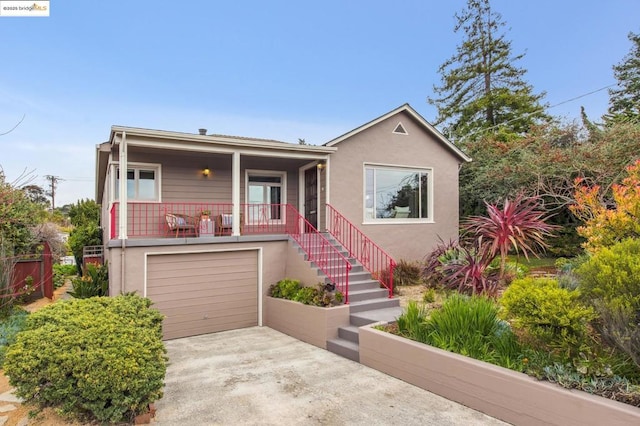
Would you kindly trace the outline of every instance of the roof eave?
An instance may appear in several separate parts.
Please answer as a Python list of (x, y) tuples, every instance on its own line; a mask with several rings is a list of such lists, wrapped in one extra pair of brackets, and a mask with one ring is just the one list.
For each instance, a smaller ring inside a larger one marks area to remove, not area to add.
[[(118, 133), (126, 132), (127, 135), (153, 138), (165, 140), (180, 140), (180, 141), (222, 145), (231, 147), (236, 146), (242, 148), (252, 148), (274, 150), (283, 150), (303, 152), (326, 153), (330, 153), (334, 152), (338, 149), (326, 146), (308, 145), (298, 145), (285, 142), (262, 140), (247, 138), (235, 138), (230, 136), (210, 135), (203, 135), (148, 129), (134, 128), (122, 126), (112, 126), (110, 140), (114, 143), (114, 136)], [(162, 148), (159, 143), (158, 148)]]

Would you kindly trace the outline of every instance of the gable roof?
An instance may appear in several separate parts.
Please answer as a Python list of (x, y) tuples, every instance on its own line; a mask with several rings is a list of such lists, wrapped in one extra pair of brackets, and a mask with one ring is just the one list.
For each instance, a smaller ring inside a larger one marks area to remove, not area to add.
[(323, 146), (332, 147), (369, 128), (393, 116), (402, 112), (406, 112), (420, 125), (429, 133), (433, 135), (444, 147), (448, 149), (461, 160), (467, 162), (471, 161), (472, 159), (450, 141), (432, 125), (417, 112), (407, 103), (369, 122), (350, 131), (324, 144)]

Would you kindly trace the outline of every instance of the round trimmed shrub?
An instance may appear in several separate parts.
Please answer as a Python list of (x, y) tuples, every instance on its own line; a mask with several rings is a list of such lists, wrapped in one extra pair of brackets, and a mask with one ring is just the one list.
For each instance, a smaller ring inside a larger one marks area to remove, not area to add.
[(56, 303), (30, 315), (25, 328), (7, 352), (4, 367), (18, 396), (41, 407), (52, 406), (60, 409), (61, 414), (85, 420), (97, 420), (101, 422), (131, 421), (135, 415), (146, 412), (149, 404), (161, 398), (167, 359), (162, 337), (162, 316), (156, 309), (150, 309), (151, 300), (133, 295), (106, 297), (72, 300)]
[(593, 309), (580, 303), (580, 292), (572, 291), (560, 287), (557, 280), (548, 278), (528, 278), (516, 280), (509, 286), (500, 299), (504, 318), (510, 320), (513, 328), (520, 331), (533, 346), (542, 349), (553, 349), (569, 357), (575, 356), (588, 343), (588, 323), (597, 316)]

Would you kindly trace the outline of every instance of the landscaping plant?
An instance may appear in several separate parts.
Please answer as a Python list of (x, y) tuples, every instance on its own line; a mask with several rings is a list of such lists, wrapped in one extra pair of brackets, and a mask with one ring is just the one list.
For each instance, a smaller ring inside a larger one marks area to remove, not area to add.
[(613, 345), (633, 359), (640, 368), (640, 238), (625, 240), (610, 247), (602, 248), (576, 270), (580, 279), (579, 288), (582, 292), (584, 301), (594, 307), (601, 319), (596, 324), (606, 342)]
[(77, 269), (75, 265), (53, 264), (53, 280), (54, 288), (59, 288), (63, 286), (67, 277), (73, 276), (77, 274)]
[(526, 197), (519, 195), (513, 200), (506, 199), (501, 209), (497, 204), (485, 203), (487, 211), (487, 216), (470, 216), (463, 223), (463, 230), (471, 235), (474, 240), (482, 238), (481, 244), (487, 244), (489, 253), (493, 256), (500, 255), (500, 279), (504, 278), (506, 261), (510, 250), (521, 253), (528, 259), (529, 254), (537, 255), (535, 250), (549, 247), (544, 238), (552, 236), (554, 230), (559, 227), (547, 223), (546, 212), (540, 209), (540, 199), (536, 197)]
[(521, 349), (508, 324), (498, 318), (498, 306), (490, 299), (480, 296), (474, 296), (470, 297), (456, 294), (448, 298), (440, 309), (432, 311), (427, 315), (426, 309), (415, 302), (410, 302), (406, 310), (397, 320), (398, 332), (405, 337), (446, 350), (509, 368), (519, 369), (521, 364)]
[(93, 297), (106, 296), (108, 295), (109, 280), (108, 279), (108, 269), (107, 265), (101, 265), (87, 264), (85, 267), (85, 273), (81, 276), (76, 277), (72, 279), (72, 290), (67, 292), (73, 297), (80, 299)]
[(499, 301), (502, 308), (502, 316), (509, 321), (514, 329), (527, 344), (537, 349), (554, 351), (562, 359), (569, 360), (589, 351), (589, 340), (588, 323), (596, 317), (594, 310), (580, 302), (580, 293), (559, 287), (557, 280), (548, 278), (537, 278), (530, 277), (523, 279), (515, 280), (504, 293)]
[(395, 267), (394, 270), (393, 280), (394, 284), (394, 289), (398, 286), (409, 286), (422, 284), (422, 275), (421, 277), (422, 268), (418, 263), (404, 260), (400, 260)]
[(589, 252), (594, 253), (604, 247), (608, 247), (626, 238), (640, 238), (640, 160), (636, 160), (635, 163), (626, 168), (626, 176), (620, 184), (613, 184), (611, 188), (612, 194), (612, 202), (605, 201), (605, 195), (599, 185), (586, 185), (583, 179), (576, 179), (575, 204), (570, 207), (572, 212), (579, 218), (584, 221), (584, 225), (577, 228), (578, 233), (587, 239), (583, 246)]
[(490, 268), (491, 262), (495, 256), (491, 255), (488, 249), (477, 241), (470, 247), (461, 245), (456, 241), (451, 241), (447, 243), (442, 242), (426, 257), (423, 273), (425, 281), (428, 285), (456, 290), (461, 293), (470, 294), (483, 294), (492, 296), (496, 294), (499, 282), (497, 274)]
[(344, 295), (339, 291), (330, 290), (327, 285), (319, 283), (314, 287), (306, 287), (301, 284), (299, 280), (284, 279), (269, 287), (268, 295), (275, 298), (281, 298), (296, 301), (305, 304), (315, 306), (326, 307), (335, 306), (344, 302)]
[[(528, 258), (529, 254), (537, 255), (535, 249), (544, 249), (547, 245), (544, 239), (551, 236), (556, 227), (546, 223), (545, 213), (539, 208), (539, 199), (519, 196), (514, 200), (506, 199), (503, 208), (487, 203), (488, 217), (474, 216), (467, 219), (463, 226), (468, 237), (462, 241), (441, 242), (426, 258), (423, 273), (426, 282), (431, 285), (440, 285), (466, 293), (496, 296), (500, 285), (506, 285), (507, 259), (508, 252), (512, 249)], [(498, 271), (491, 265), (499, 254), (500, 260)]]
[(88, 422), (96, 421), (102, 423), (131, 422), (135, 415), (147, 412), (149, 404), (161, 398), (167, 359), (162, 337), (162, 315), (156, 310), (150, 308), (151, 300), (137, 296), (120, 296), (112, 298), (102, 297), (64, 301), (50, 305), (28, 316), (24, 331), (18, 334), (16, 341), (7, 351), (4, 368), (19, 397), (40, 407), (53, 406), (64, 415)]

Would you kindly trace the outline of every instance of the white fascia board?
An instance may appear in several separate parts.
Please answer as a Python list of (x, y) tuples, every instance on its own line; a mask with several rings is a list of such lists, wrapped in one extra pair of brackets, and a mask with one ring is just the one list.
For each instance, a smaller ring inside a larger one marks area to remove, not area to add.
[[(200, 144), (212, 144), (231, 147), (230, 153), (236, 151), (240, 148), (269, 149), (311, 153), (316, 152), (328, 153), (336, 151), (325, 146), (307, 145), (297, 145), (284, 142), (261, 140), (253, 140), (249, 138), (238, 138), (219, 136), (200, 135), (147, 129), (132, 128), (117, 126), (112, 126), (111, 130), (112, 136), (111, 140), (115, 143), (119, 142), (114, 138), (125, 130), (127, 135), (128, 143), (136, 136), (161, 140), (169, 140), (185, 142), (192, 142)], [(156, 144), (158, 148), (166, 146), (164, 142)]]

